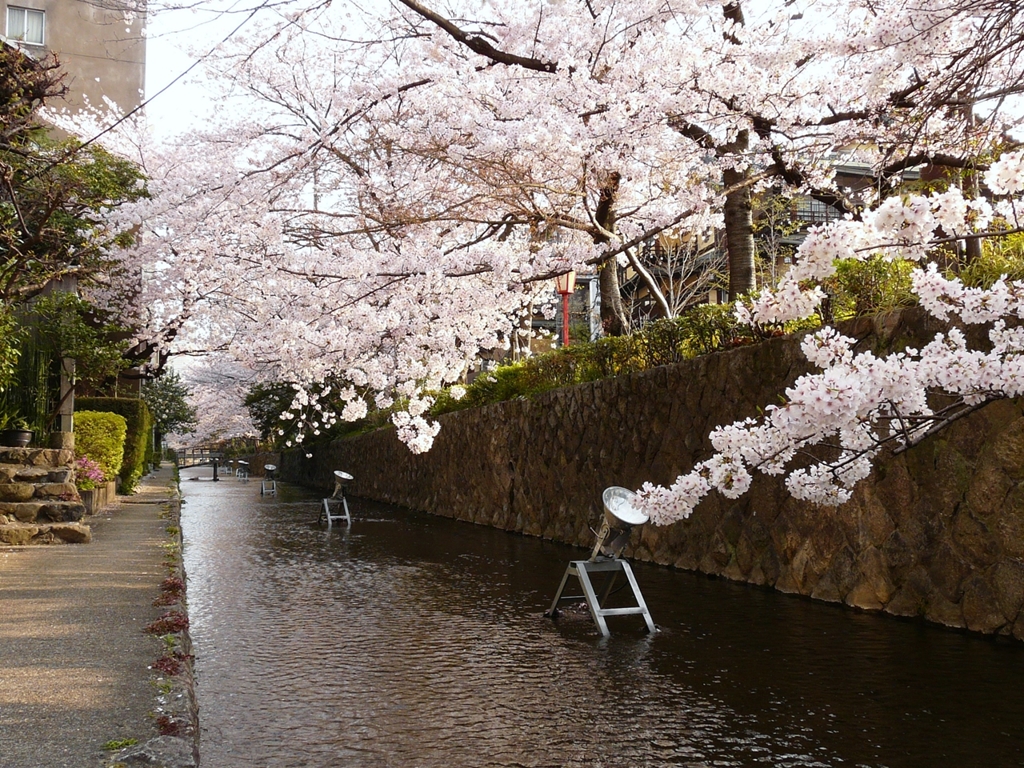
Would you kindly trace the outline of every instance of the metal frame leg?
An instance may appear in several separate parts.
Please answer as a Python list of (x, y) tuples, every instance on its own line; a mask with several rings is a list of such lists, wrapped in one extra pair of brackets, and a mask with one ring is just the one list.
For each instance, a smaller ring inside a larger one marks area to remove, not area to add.
[(632, 590), (646, 624), (648, 630), (651, 634), (657, 632), (657, 628), (654, 623), (629, 563), (625, 561), (621, 561), (623, 570)]
[(593, 620), (598, 627), (602, 635), (606, 637), (610, 636), (610, 632), (607, 626), (601, 606), (598, 600), (586, 568), (577, 568), (576, 574), (580, 581)]
[(567, 568), (564, 574), (553, 601), (550, 608), (545, 615), (551, 618), (557, 617), (558, 613), (558, 605), (562, 598), (563, 593), (569, 578), (572, 573), (572, 563)]
[[(606, 620), (606, 616), (623, 615), (642, 615), (649, 632), (654, 634), (657, 630), (643, 597), (629, 563), (621, 559), (591, 561), (570, 561), (549, 611), (545, 615), (554, 618), (558, 616), (558, 605), (561, 601), (585, 599), (592, 618), (602, 635), (606, 637), (610, 635)], [(637, 604), (635, 606), (620, 608), (604, 608), (603, 603), (609, 596), (616, 577), (619, 571), (624, 572)], [(575, 576), (579, 582), (584, 595), (565, 596), (564, 591), (570, 576)], [(594, 588), (590, 573), (605, 573), (607, 577), (600, 599)]]
[[(328, 528), (330, 528), (335, 520), (339, 521), (344, 519), (347, 525), (351, 527), (351, 517), (347, 503), (347, 499), (343, 496), (339, 499), (327, 498), (322, 498), (322, 508), (318, 517), (318, 524), (326, 518)], [(340, 501), (339, 513), (331, 515), (330, 501)]]

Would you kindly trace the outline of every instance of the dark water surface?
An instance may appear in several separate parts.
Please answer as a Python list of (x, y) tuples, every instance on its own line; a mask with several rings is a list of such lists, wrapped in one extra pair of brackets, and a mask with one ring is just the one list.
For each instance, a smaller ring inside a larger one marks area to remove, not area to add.
[(703, 766), (1024, 766), (1024, 646), (853, 611), (660, 567), (633, 564), (660, 634), (647, 637), (637, 616), (608, 619), (613, 635), (605, 641), (586, 616), (543, 617), (569, 559), (585, 559), (584, 550), (359, 500), (352, 502), (353, 527), (317, 528), (317, 498), (282, 483), (279, 498), (260, 498), (258, 482), (209, 482), (210, 469), (183, 471), (185, 560), (198, 681), (204, 767), (452, 768)]

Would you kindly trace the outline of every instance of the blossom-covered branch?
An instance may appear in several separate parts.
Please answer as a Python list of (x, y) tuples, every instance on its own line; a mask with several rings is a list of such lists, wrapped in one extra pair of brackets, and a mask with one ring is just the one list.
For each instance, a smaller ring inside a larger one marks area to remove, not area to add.
[[(902, 451), (989, 401), (1024, 395), (1024, 282), (999, 279), (989, 288), (967, 287), (959, 279), (944, 277), (933, 262), (912, 272), (913, 288), (923, 308), (936, 318), (966, 325), (989, 324), (988, 347), (972, 349), (962, 328), (952, 326), (919, 350), (909, 348), (880, 358), (870, 351), (854, 353), (855, 341), (827, 327), (804, 338), (803, 354), (822, 372), (800, 377), (786, 392), (785, 404), (768, 406), (761, 420), (750, 419), (714, 430), (710, 438), (716, 453), (666, 488), (646, 484), (641, 492), (644, 506), (655, 523), (666, 524), (685, 518), (712, 489), (734, 499), (749, 489), (753, 471), (785, 476), (786, 486), (795, 497), (821, 504), (840, 504), (850, 499), (853, 487), (870, 473), (872, 461), (883, 449)], [(990, 226), (995, 215), (1014, 229), (1024, 187), (1024, 151), (1003, 155), (984, 176), (990, 191), (1005, 198), (993, 205), (986, 200), (966, 200), (955, 187), (941, 193), (890, 198), (859, 222), (847, 220), (815, 229), (798, 249), (796, 262), (775, 291), (766, 291), (739, 312), (748, 323), (776, 323), (813, 314), (823, 297), (819, 284), (834, 273), (836, 260), (879, 255), (925, 261), (933, 244), (947, 232), (962, 235)], [(985, 235), (994, 238), (1001, 236), (997, 229)]]
[[(140, 344), (166, 345), (170, 351), (208, 349), (229, 357), (257, 379), (298, 384), (294, 412), (306, 412), (325, 381), (344, 381), (356, 393), (336, 417), (346, 419), (390, 401), (409, 405), (396, 419), (402, 436), (417, 450), (428, 449), (435, 430), (423, 406), (432, 391), (459, 381), (482, 352), (497, 357), (550, 291), (543, 278), (574, 268), (599, 266), (602, 321), (616, 333), (632, 322), (619, 285), (620, 268), (630, 263), (654, 296), (660, 287), (642, 252), (654, 237), (699, 239), (732, 224), (744, 228), (743, 199), (777, 181), (794, 194), (835, 194), (872, 221), (904, 214), (891, 203), (870, 211), (911, 159), (939, 158), (952, 167), (997, 149), (1018, 117), (989, 95), (1014, 92), (1024, 81), (1018, 8), (990, 0), (769, 0), (747, 5), (674, 0), (563, 2), (528, 0), (408, 2), (359, 11), (351, 4), (281, 4), (279, 25), (254, 30), (221, 51), (210, 71), (246, 109), (162, 149), (127, 136), (127, 123), (103, 136), (146, 168), (150, 197), (109, 213), (111, 221), (140, 231), (140, 244), (122, 256), (145, 276), (143, 290), (121, 298), (134, 306)], [(763, 313), (813, 310), (817, 298), (796, 280), (765, 296)], [(833, 168), (844, 161), (861, 163), (877, 184), (856, 194), (835, 187)], [(902, 252), (918, 247), (903, 242), (919, 233), (922, 254), (932, 234), (897, 230), (888, 241)], [(808, 242), (829, 238), (854, 251), (883, 242), (846, 242), (846, 235), (819, 233)], [(947, 218), (961, 202), (950, 192), (929, 217)], [(980, 118), (965, 118), (965, 99), (973, 94)], [(819, 257), (807, 249), (797, 270), (810, 268)], [(967, 202), (973, 228), (985, 210)], [(820, 259), (835, 257), (826, 242)]]

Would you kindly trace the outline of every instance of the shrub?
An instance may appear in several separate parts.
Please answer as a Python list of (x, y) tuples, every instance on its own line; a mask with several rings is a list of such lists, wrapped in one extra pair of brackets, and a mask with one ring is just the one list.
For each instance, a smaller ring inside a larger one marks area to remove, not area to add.
[(191, 660), (192, 656), (176, 651), (171, 654), (163, 656), (155, 661), (152, 665), (152, 669), (166, 676), (175, 676), (181, 674), (185, 667), (185, 663)]
[(731, 346), (736, 338), (741, 336), (741, 327), (735, 316), (733, 304), (706, 304), (694, 308), (678, 319), (682, 332), (682, 345), (688, 357), (703, 355)]
[(693, 357), (751, 341), (750, 330), (740, 325), (734, 316), (732, 305), (701, 305), (676, 318), (653, 321), (629, 336), (601, 338), (594, 342), (574, 344), (481, 374), (467, 387), (465, 396), (457, 401), (446, 392), (437, 394), (432, 416), (521, 397), (528, 397), (556, 388), (647, 370), (658, 366), (674, 364)]
[(117, 739), (108, 741), (103, 745), (102, 749), (109, 751), (118, 751), (134, 745), (138, 743), (138, 740), (134, 738), (126, 738), (124, 739)]
[(79, 398), (76, 402), (76, 408), (114, 413), (119, 415), (125, 419), (127, 428), (123, 457), (119, 474), (121, 492), (125, 494), (132, 493), (138, 481), (146, 471), (147, 457), (152, 457), (151, 443), (153, 422), (149, 410), (144, 401), (130, 398), (90, 398)]
[(878, 256), (863, 261), (852, 259), (836, 262), (836, 274), (823, 285), (830, 299), (823, 311), (824, 321), (830, 323), (861, 316), (873, 315), (916, 304), (917, 300), (912, 290), (910, 274), (916, 263), (904, 260), (890, 261)]
[(160, 589), (165, 592), (177, 595), (182, 594), (185, 590), (185, 582), (179, 577), (175, 576), (171, 576), (166, 578), (161, 582)]
[(78, 411), (75, 415), (75, 449), (77, 458), (87, 458), (99, 465), (102, 470), (105, 480), (112, 480), (117, 477), (122, 465), (127, 427), (126, 420), (121, 416), (113, 413), (93, 411)]
[(155, 721), (157, 729), (161, 736), (166, 736), (181, 737), (186, 731), (186, 725), (183, 721), (166, 714), (162, 714), (157, 717)]
[(1009, 281), (1024, 280), (1024, 235), (1016, 233), (997, 240), (986, 240), (981, 256), (960, 267), (959, 275), (965, 285), (972, 287), (989, 288), (1001, 277), (1005, 275)]
[(13, 382), (18, 362), (21, 352), (18, 344), (21, 339), (22, 330), (19, 326), (13, 307), (6, 304), (0, 304), (0, 393)]

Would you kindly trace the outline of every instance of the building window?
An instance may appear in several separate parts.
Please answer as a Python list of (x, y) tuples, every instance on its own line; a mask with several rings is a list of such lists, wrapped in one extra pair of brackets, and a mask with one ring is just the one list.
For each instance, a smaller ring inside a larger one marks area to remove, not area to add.
[(7, 12), (7, 39), (20, 41), (28, 44), (39, 45), (44, 45), (44, 12), (42, 11), (8, 6)]
[(803, 223), (816, 224), (842, 219), (844, 215), (839, 209), (813, 198), (801, 197), (795, 200), (795, 219)]

